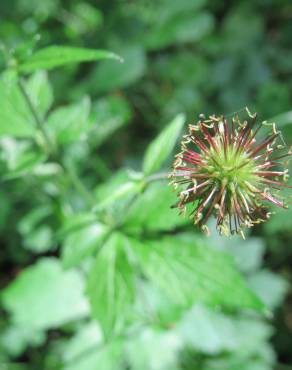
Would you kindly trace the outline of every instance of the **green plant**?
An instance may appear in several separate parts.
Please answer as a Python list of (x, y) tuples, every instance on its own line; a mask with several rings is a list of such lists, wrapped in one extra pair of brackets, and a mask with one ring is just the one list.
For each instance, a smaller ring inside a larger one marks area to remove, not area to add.
[(1, 275), (0, 366), (13, 370), (98, 370), (102, 369), (161, 370), (237, 370), (283, 370), (290, 360), (289, 314), (290, 306), (288, 283), (291, 278), (291, 210), (279, 210), (269, 221), (248, 231), (246, 239), (217, 237), (212, 219), (207, 222), (212, 235), (207, 239), (197, 231), (187, 217), (180, 217), (177, 210), (169, 207), (177, 202), (176, 192), (169, 186), (167, 177), (180, 133), (186, 131), (186, 123), (195, 124), (199, 113), (234, 116), (234, 110), (240, 114), (246, 105), (271, 122), (276, 121), (289, 145), (291, 138), (291, 84), (289, 0), (244, 2), (232, 0), (225, 4), (216, 0), (148, 1), (130, 2), (126, 1), (60, 0), (26, 1), (0, 2), (0, 37), (6, 46), (0, 54), (0, 156), (1, 178), (0, 201)]
[[(61, 260), (54, 257), (42, 257), (35, 265), (25, 268), (2, 293), (3, 307), (10, 313), (12, 329), (23, 333), (23, 341), (37, 346), (45, 339), (45, 331), (71, 324), (70, 332), (76, 330), (84, 320), (97, 319), (101, 329), (102, 341), (101, 348), (94, 344), (94, 354), (98, 359), (95, 366), (101, 361), (104, 367), (117, 366), (124, 347), (129, 345), (146, 330), (165, 330), (181, 320), (185, 311), (197, 304), (207, 307), (239, 311), (251, 309), (263, 314), (268, 309), (248, 286), (228, 255), (211, 247), (200, 236), (179, 228), (185, 223), (169, 207), (175, 197), (170, 189), (158, 182), (162, 180), (155, 173), (167, 158), (173, 148), (179, 132), (185, 123), (184, 115), (177, 116), (149, 146), (144, 157), (142, 172), (120, 170), (104, 185), (100, 185), (94, 190), (95, 184), (83, 182), (82, 174), (77, 172), (77, 163), (85, 161), (88, 154), (73, 152), (85, 135), (89, 144), (95, 147), (94, 126), (90, 111), (90, 102), (86, 99), (74, 105), (47, 112), (52, 102), (52, 93), (45, 72), (37, 72), (28, 79), (21, 76), (22, 72), (65, 64), (70, 61), (94, 59), (113, 57), (111, 53), (52, 47), (33, 54), (32, 62), (17, 63), (1, 77), (5, 88), (1, 103), (5, 107), (14, 106), (3, 112), (6, 125), (1, 127), (5, 136), (1, 141), (2, 152), (7, 166), (3, 176), (8, 186), (21, 186), (22, 190), (17, 196), (20, 201), (24, 190), (34, 193), (34, 197), (28, 201), (26, 214), (20, 213), (17, 228), (24, 239), (24, 247), (35, 253), (56, 250), (57, 245), (61, 244)], [(107, 365), (112, 356), (117, 356), (114, 365)], [(153, 293), (157, 302), (149, 302)], [(171, 309), (165, 312), (165, 301)], [(177, 232), (173, 236), (170, 231), (177, 228)], [(49, 56), (44, 64), (43, 55)], [(12, 149), (14, 157), (8, 155)]]

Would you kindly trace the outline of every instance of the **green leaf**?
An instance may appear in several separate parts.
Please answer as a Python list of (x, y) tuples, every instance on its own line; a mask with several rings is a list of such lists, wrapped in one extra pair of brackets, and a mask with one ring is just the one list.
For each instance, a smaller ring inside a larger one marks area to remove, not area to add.
[(196, 302), (201, 303), (205, 303), (213, 307), (220, 306), (239, 309), (243, 309), (247, 308), (262, 312), (265, 311), (265, 307), (262, 303), (248, 287), (240, 274), (236, 269), (230, 257), (226, 254), (215, 250), (207, 246), (203, 242), (192, 237), (191, 241), (173, 237), (166, 237), (158, 241), (149, 240), (146, 242), (140, 243), (132, 239), (133, 247), (139, 261), (142, 270), (149, 280), (165, 292), (171, 301), (183, 307), (188, 307)]
[(119, 200), (129, 196), (130, 195), (134, 195), (139, 190), (141, 186), (137, 183), (132, 181), (130, 181), (120, 185), (107, 197), (101, 201), (94, 207), (94, 212), (98, 212), (107, 208)]
[(81, 354), (75, 358), (65, 363), (64, 370), (118, 370), (122, 369), (122, 349), (123, 349), (121, 341), (113, 341), (115, 342), (110, 342), (100, 347), (100, 348), (96, 345), (90, 347)]
[(201, 8), (206, 4), (206, 0), (198, 0), (194, 1), (190, 0), (182, 0), (178, 2), (171, 2), (171, 3), (167, 0), (161, 0), (151, 6), (155, 7), (156, 12), (153, 13), (153, 21), (157, 23), (158, 22), (164, 22), (175, 17), (177, 17), (182, 14), (193, 14)]
[(274, 122), (276, 123), (277, 127), (281, 127), (288, 126), (292, 124), (292, 111), (288, 111), (288, 112), (283, 113), (274, 117), (271, 119), (269, 119), (269, 122)]
[[(262, 345), (262, 352), (260, 353), (260, 357), (249, 356), (248, 354), (230, 354), (223, 358), (218, 358), (206, 361), (207, 363), (203, 370), (212, 370), (216, 369), (221, 370), (274, 370), (275, 368), (274, 354), (272, 349), (267, 345)], [(263, 357), (263, 352), (265, 357)], [(265, 358), (268, 357), (268, 360)]]
[(231, 242), (230, 248), (228, 250), (231, 255), (233, 255), (236, 264), (241, 271), (245, 273), (250, 273), (260, 268), (262, 262), (265, 249), (264, 246), (265, 243), (263, 239), (258, 237), (248, 237), (248, 244), (241, 238), (241, 240), (236, 240), (236, 242)]
[[(118, 96), (108, 96), (108, 97), (98, 100), (94, 105), (92, 110), (91, 119), (93, 122), (89, 137), (90, 139), (94, 141), (95, 146), (101, 145), (106, 139), (110, 138), (113, 133), (117, 130), (124, 125), (128, 123), (131, 118), (132, 113), (129, 104), (125, 98)], [(94, 138), (92, 139), (92, 135)]]
[(65, 268), (70, 268), (76, 266), (82, 262), (86, 257), (91, 255), (95, 252), (102, 241), (104, 237), (108, 231), (108, 227), (100, 223), (96, 223), (89, 225), (72, 232), (65, 238), (62, 250), (62, 256), (63, 264)]
[(75, 358), (81, 357), (83, 355), (89, 350), (93, 347), (97, 348), (102, 342), (102, 334), (99, 326), (96, 321), (92, 321), (80, 327), (77, 332), (67, 343), (63, 352), (63, 359), (65, 363), (74, 362)]
[(171, 45), (176, 43), (195, 42), (201, 39), (212, 30), (214, 23), (213, 17), (208, 13), (203, 12), (199, 14), (196, 14), (177, 16), (166, 20), (166, 22), (158, 23), (151, 28), (150, 32), (146, 32), (145, 41), (146, 47), (152, 49), (157, 49)]
[(181, 349), (181, 341), (175, 331), (167, 330), (169, 331), (149, 327), (143, 330), (143, 329), (126, 343), (126, 351), (128, 360), (130, 364), (130, 368), (133, 370), (158, 370), (179, 369), (179, 352)]
[[(273, 205), (272, 210), (272, 211), (276, 213), (276, 214), (271, 217), (268, 222), (263, 225), (264, 230), (267, 235), (272, 235), (276, 233), (283, 232), (291, 232), (291, 230), (292, 206), (287, 209), (279, 209), (278, 207), (274, 206)], [(276, 242), (278, 245), (278, 241), (276, 237)]]
[(53, 93), (52, 88), (48, 80), (48, 74), (44, 71), (38, 71), (31, 76), (26, 82), (27, 92), (31, 100), (33, 105), (37, 111), (43, 118), (51, 106), (53, 101)]
[(134, 287), (135, 289), (133, 270), (125, 250), (127, 246), (127, 240), (120, 234), (114, 233), (107, 241), (100, 252), (99, 252), (91, 269), (88, 281), (87, 292), (91, 305), (92, 314), (100, 323), (105, 336), (108, 337), (115, 334), (120, 333), (128, 321), (131, 312), (135, 294)]
[(136, 300), (135, 311), (138, 317), (144, 318), (145, 316), (149, 318), (152, 317), (155, 322), (159, 323), (160, 327), (171, 327), (174, 323), (178, 321), (181, 316), (184, 309), (173, 302), (158, 286), (147, 280), (143, 276), (139, 279), (137, 279), (137, 293)]
[(29, 327), (25, 327), (11, 326), (6, 329), (3, 333), (0, 338), (0, 345), (8, 352), (11, 357), (17, 357), (21, 355), (28, 346), (32, 347), (36, 347), (41, 345), (45, 342), (46, 338), (45, 333), (41, 330), (36, 330)]
[(21, 141), (11, 137), (6, 137), (1, 139), (0, 144), (3, 158), (7, 167), (7, 173), (3, 175), (3, 179), (12, 179), (29, 174), (33, 173), (46, 159), (46, 155), (37, 150), (33, 144), (28, 141)]
[(181, 217), (176, 209), (171, 209), (171, 205), (177, 202), (176, 195), (171, 187), (167, 185), (167, 182), (157, 183), (152, 184), (139, 196), (125, 216), (124, 221), (124, 227), (128, 229), (136, 228), (146, 230), (173, 230), (175, 227), (180, 226), (188, 222), (188, 217)]
[(146, 176), (158, 170), (162, 164), (167, 158), (171, 152), (177, 140), (181, 130), (185, 122), (185, 116), (182, 114), (180, 114), (173, 119), (173, 120), (150, 144), (147, 149), (144, 157), (143, 166), (143, 170)]
[(97, 212), (103, 211), (102, 212), (106, 211), (108, 217), (115, 220), (119, 222), (122, 221), (125, 216), (125, 211), (141, 191), (143, 184), (138, 180), (142, 178), (141, 174), (131, 172), (125, 168), (122, 168), (109, 177), (107, 181), (97, 186), (95, 190), (96, 205), (93, 210)]
[(66, 18), (65, 27), (65, 34), (71, 36), (69, 37), (75, 39), (83, 35), (88, 34), (92, 32), (98, 33), (102, 25), (103, 21), (103, 15), (101, 10), (90, 4), (84, 1), (72, 4), (72, 8), (70, 5), (70, 17)]
[(101, 184), (96, 188), (95, 192), (95, 196), (97, 200), (97, 203), (93, 210), (97, 212), (105, 210), (113, 215), (124, 216), (124, 214), (121, 215), (120, 212), (124, 212), (123, 208), (124, 209), (133, 198), (141, 189), (141, 183), (133, 179), (130, 172), (126, 169), (122, 169), (115, 172), (115, 174), (109, 178), (106, 182)]
[[(279, 275), (277, 275), (267, 270), (262, 270), (255, 273), (248, 278), (249, 285), (254, 292), (259, 296), (269, 309), (274, 309), (282, 303), (285, 296), (289, 289), (289, 285), (287, 281)], [(266, 288), (269, 287), (269, 289)]]
[(50, 226), (47, 221), (48, 217), (51, 215), (52, 211), (49, 206), (39, 206), (26, 214), (19, 222), (17, 228), (23, 238), (23, 247), (36, 253), (42, 253), (49, 250), (54, 246), (53, 239), (53, 232)]
[(37, 70), (44, 69), (48, 70), (70, 64), (84, 62), (96, 61), (104, 59), (115, 59), (121, 61), (120, 57), (113, 53), (103, 50), (96, 50), (83, 48), (79, 48), (66, 46), (50, 46), (37, 51), (33, 54), (24, 62), (19, 65), (18, 68), (20, 72), (29, 73)]
[(83, 134), (85, 135), (90, 126), (89, 117), (91, 103), (89, 98), (86, 97), (80, 101), (80, 102), (59, 108), (55, 110), (50, 114), (46, 123), (47, 129), (55, 138), (58, 143), (63, 144), (67, 144), (79, 140)]
[(34, 136), (35, 132), (35, 127), (34, 120), (20, 91), (15, 78), (10, 75), (6, 74), (0, 77), (0, 136), (7, 135), (18, 137), (30, 137)]
[(253, 272), (258, 270), (262, 264), (263, 257), (265, 250), (265, 243), (263, 239), (259, 237), (254, 237), (248, 236), (248, 243), (240, 236), (235, 234), (233, 238), (222, 238), (216, 231), (215, 221), (211, 224), (210, 222), (210, 228), (211, 234), (209, 240), (209, 244), (219, 249), (223, 249), (233, 256), (235, 263), (240, 271), (244, 273), (249, 274)]
[(177, 331), (184, 342), (184, 344), (190, 346), (196, 350), (211, 355), (215, 355), (225, 351), (234, 352), (246, 352), (250, 355), (257, 353), (259, 348), (269, 339), (272, 333), (272, 328), (264, 322), (259, 321), (258, 318), (235, 317), (229, 316), (221, 312), (212, 310), (202, 305), (195, 305), (192, 309), (185, 313), (182, 319), (177, 326)]
[(86, 227), (96, 222), (96, 217), (93, 213), (87, 212), (81, 212), (77, 213), (70, 213), (66, 214), (61, 228), (58, 232), (58, 236), (60, 239), (64, 239), (66, 237), (72, 232), (78, 231), (79, 230), (84, 227)]
[(132, 45), (134, 46), (125, 46), (118, 48), (118, 52), (122, 57), (125, 63), (119, 64), (112, 62), (114, 61), (101, 62), (96, 68), (88, 82), (89, 86), (88, 88), (87, 83), (84, 88), (96, 93), (101, 93), (128, 86), (143, 76), (146, 66), (146, 58), (144, 50), (139, 46)]
[(24, 240), (24, 247), (29, 250), (30, 250), (35, 253), (43, 253), (48, 251), (54, 248), (53, 237), (53, 232), (50, 226), (48, 225), (41, 225), (36, 229), (31, 232)]
[(113, 193), (121, 186), (126, 183), (131, 182), (131, 177), (129, 172), (126, 168), (122, 168), (119, 170), (114, 172), (107, 181), (103, 183), (98, 185), (95, 190), (95, 196), (98, 202), (101, 202), (110, 197), (112, 193)]
[(13, 321), (18, 325), (38, 329), (44, 329), (55, 328), (76, 319), (82, 318), (88, 314), (88, 306), (83, 294), (83, 281), (80, 275), (75, 271), (63, 271), (60, 262), (54, 258), (43, 258), (34, 265), (23, 270), (16, 278), (2, 293), (2, 298), (3, 306), (12, 316)]

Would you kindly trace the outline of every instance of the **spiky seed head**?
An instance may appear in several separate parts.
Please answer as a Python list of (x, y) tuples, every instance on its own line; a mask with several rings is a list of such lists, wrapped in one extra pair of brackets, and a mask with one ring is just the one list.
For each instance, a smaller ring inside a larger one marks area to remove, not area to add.
[[(272, 203), (279, 207), (288, 208), (279, 192), (282, 187), (291, 188), (284, 183), (288, 178), (287, 160), (291, 156), (292, 152), (283, 142), (280, 132), (276, 130), (275, 124), (266, 122), (257, 123), (257, 115), (252, 113), (246, 108), (247, 118), (242, 121), (236, 113), (229, 121), (223, 116), (211, 116), (207, 119), (201, 114), (196, 125), (189, 125), (188, 134), (183, 136), (181, 144), (181, 152), (175, 156), (171, 177), (174, 188), (180, 190), (178, 194), (179, 200), (176, 206), (185, 214), (187, 204), (193, 204), (192, 216), (195, 224), (200, 226), (202, 230), (208, 234), (207, 221), (213, 213), (217, 219), (217, 229), (220, 234), (228, 235), (238, 233), (244, 236), (243, 229), (265, 221), (270, 217), (268, 205)], [(259, 130), (264, 126), (271, 128), (264, 139), (257, 140)]]

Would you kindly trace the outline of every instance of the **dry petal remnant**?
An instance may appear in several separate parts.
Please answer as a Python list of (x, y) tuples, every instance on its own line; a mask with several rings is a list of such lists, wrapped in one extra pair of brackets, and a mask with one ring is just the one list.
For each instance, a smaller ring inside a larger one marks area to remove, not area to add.
[[(291, 147), (288, 151), (280, 133), (276, 128), (275, 124), (265, 122), (257, 123), (257, 114), (251, 114), (246, 107), (248, 116), (246, 120), (241, 121), (238, 115), (234, 115), (229, 122), (224, 116), (211, 116), (206, 119), (202, 114), (196, 125), (189, 125), (189, 133), (182, 138), (181, 152), (177, 155), (173, 165), (174, 169), (170, 177), (175, 189), (179, 188), (179, 201), (175, 206), (185, 213), (187, 204), (193, 204), (192, 216), (195, 224), (200, 226), (204, 232), (209, 232), (206, 223), (213, 212), (217, 217), (217, 230), (222, 234), (243, 233), (242, 229), (266, 221), (270, 215), (268, 204), (272, 203), (283, 208), (288, 208), (280, 194), (280, 188), (292, 188), (284, 183), (288, 178), (287, 161), (292, 154)], [(256, 137), (262, 126), (270, 126), (270, 131), (264, 139), (258, 141)]]

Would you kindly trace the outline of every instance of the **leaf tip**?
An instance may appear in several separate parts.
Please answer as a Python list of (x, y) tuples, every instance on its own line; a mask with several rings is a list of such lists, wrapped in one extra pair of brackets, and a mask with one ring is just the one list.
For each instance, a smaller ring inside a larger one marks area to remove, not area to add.
[(116, 60), (121, 63), (124, 63), (124, 58), (114, 53), (112, 53), (112, 58)]

